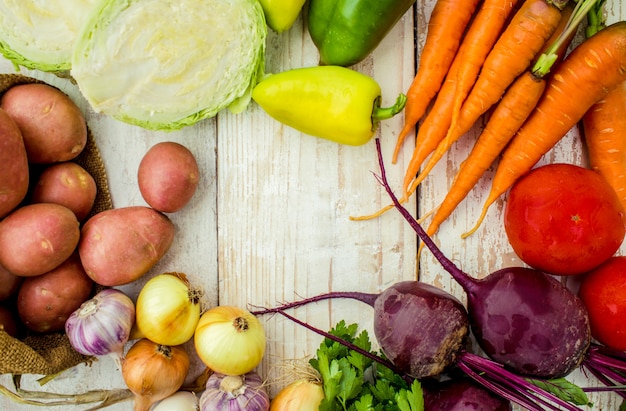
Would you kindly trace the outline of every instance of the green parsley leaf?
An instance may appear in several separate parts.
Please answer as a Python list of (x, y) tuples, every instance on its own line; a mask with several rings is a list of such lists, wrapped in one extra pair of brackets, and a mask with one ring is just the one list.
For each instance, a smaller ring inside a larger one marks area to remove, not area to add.
[[(349, 349), (342, 344), (325, 338), (316, 352), (316, 358), (310, 359), (310, 365), (320, 373), (322, 379), (325, 398), (319, 406), (319, 411), (423, 411), (423, 397), (421, 387), (417, 379), (409, 385), (401, 375), (363, 355)], [(383, 354), (372, 351), (372, 343), (366, 330), (359, 332), (357, 324), (347, 324), (342, 319), (329, 333), (357, 346), (361, 349), (384, 358)]]

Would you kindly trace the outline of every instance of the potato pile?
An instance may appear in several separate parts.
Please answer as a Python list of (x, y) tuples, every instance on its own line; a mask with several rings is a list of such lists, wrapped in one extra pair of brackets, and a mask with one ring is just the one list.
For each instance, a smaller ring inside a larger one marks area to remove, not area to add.
[(138, 178), (141, 193), (149, 206), (132, 206), (102, 211), (91, 215), (98, 189), (94, 178), (74, 160), (86, 147), (88, 134), (86, 121), (78, 106), (63, 92), (47, 84), (32, 83), (14, 86), (4, 93), (0, 101), (0, 329), (15, 337), (30, 333), (46, 333), (62, 331), (67, 317), (93, 294), (95, 286), (116, 286), (132, 282), (150, 270), (166, 253), (173, 241), (175, 229), (173, 223), (164, 213), (178, 211), (187, 204), (195, 192), (199, 178), (198, 166), (191, 152), (180, 144), (171, 142), (157, 144), (147, 154), (139, 167)]
[(4, 93), (0, 102), (0, 247), (0, 295), (2, 318), (0, 326), (11, 335), (17, 336), (20, 323), (31, 331), (43, 333), (62, 329), (67, 316), (91, 295), (93, 282), (84, 271), (76, 250), (80, 239), (80, 224), (92, 208), (97, 192), (95, 180), (85, 169), (71, 161), (81, 153), (87, 142), (87, 126), (81, 111), (71, 99), (59, 90), (46, 84), (33, 83), (14, 86)]

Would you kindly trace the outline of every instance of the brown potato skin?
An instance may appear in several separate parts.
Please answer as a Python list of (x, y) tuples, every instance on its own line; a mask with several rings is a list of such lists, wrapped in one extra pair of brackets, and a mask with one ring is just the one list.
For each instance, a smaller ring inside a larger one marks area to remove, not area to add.
[(105, 286), (116, 286), (126, 284), (136, 280), (149, 271), (165, 254), (173, 242), (175, 227), (171, 220), (163, 214), (149, 207), (139, 206), (128, 207), (106, 210), (94, 215), (85, 222), (81, 230), (81, 236), (78, 249), (83, 265), (88, 275), (98, 284)]
[(17, 209), (0, 221), (0, 264), (15, 275), (27, 277), (41, 275), (57, 267), (68, 258), (76, 248), (80, 237), (80, 230), (79, 223), (74, 213), (65, 206), (50, 203), (29, 204)]
[(199, 181), (199, 170), (197, 162), (191, 151), (181, 144), (174, 142), (161, 142), (151, 147), (141, 160), (138, 170), (138, 185), (143, 198), (151, 207), (162, 212), (170, 213), (178, 211), (184, 207), (191, 199), (196, 191)]
[(0, 302), (5, 301), (16, 295), (23, 280), (23, 277), (17, 276), (9, 271), (4, 267), (0, 264)]
[(56, 88), (46, 84), (33, 83), (15, 86), (7, 90), (0, 101), (0, 105), (16, 123), (22, 134), (29, 162), (37, 164), (46, 164), (71, 160), (77, 156), (84, 149), (87, 139), (87, 128), (85, 118), (77, 105), (65, 94)]
[(29, 182), (29, 166), (25, 147), (21, 132), (16, 124), (6, 111), (0, 108), (0, 218), (7, 215), (20, 204), (27, 194)]
[(30, 330), (41, 333), (46, 333), (63, 330), (65, 322), (72, 312), (79, 308), (81, 304), (90, 297), (93, 286), (93, 282), (85, 273), (77, 253), (73, 253), (70, 257), (54, 270), (41, 275), (25, 279), (18, 294), (17, 301), (17, 311), (22, 323)]
[(97, 193), (97, 186), (95, 180), (84, 168), (77, 164), (72, 162), (63, 162), (47, 166), (41, 174), (34, 186), (31, 198), (31, 203), (53, 203), (63, 205), (73, 211), (79, 221), (83, 221), (89, 214), (93, 206)]

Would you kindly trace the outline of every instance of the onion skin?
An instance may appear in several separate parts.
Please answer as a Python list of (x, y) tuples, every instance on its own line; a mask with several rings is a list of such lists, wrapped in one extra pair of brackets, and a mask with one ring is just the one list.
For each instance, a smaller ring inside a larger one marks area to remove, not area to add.
[(164, 273), (154, 277), (145, 284), (139, 294), (136, 306), (136, 321), (139, 332), (147, 338), (159, 344), (172, 346), (184, 344), (192, 338), (200, 317), (201, 307), (200, 299), (203, 293), (192, 287), (185, 274), (181, 273)]
[(85, 302), (75, 311), (70, 315), (65, 324), (65, 331), (73, 348), (81, 354), (94, 356), (113, 355), (118, 365), (121, 366), (124, 346), (128, 340), (135, 318), (135, 308), (131, 299), (121, 291), (114, 289), (104, 289), (91, 299)]
[(202, 362), (208, 367), (218, 373), (229, 375), (242, 375), (248, 373), (258, 366), (262, 359), (265, 351), (266, 341), (265, 331), (257, 318), (249, 312), (241, 308), (230, 306), (218, 306), (206, 311), (201, 317), (196, 329), (194, 340), (196, 351)]
[(201, 411), (268, 411), (270, 404), (269, 396), (263, 386), (263, 382), (260, 376), (255, 372), (251, 372), (241, 376), (232, 376), (216, 373), (212, 374), (207, 381), (206, 388), (199, 401)]
[(165, 346), (157, 344), (147, 339), (139, 339), (127, 352), (122, 365), (122, 376), (128, 388), (135, 395), (134, 406), (134, 411), (148, 411), (154, 403), (167, 397), (178, 391), (184, 382), (190, 366), (189, 356), (182, 346)]
[(324, 397), (324, 392), (320, 383), (314, 381), (310, 381), (306, 379), (301, 379), (293, 382), (286, 386), (272, 399), (269, 411), (290, 411), (294, 410), (303, 411), (317, 411), (320, 404)]

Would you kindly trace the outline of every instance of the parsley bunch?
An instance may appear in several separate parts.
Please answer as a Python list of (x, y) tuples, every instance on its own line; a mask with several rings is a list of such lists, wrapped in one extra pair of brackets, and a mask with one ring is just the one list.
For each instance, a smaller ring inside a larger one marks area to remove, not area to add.
[[(316, 353), (316, 358), (310, 359), (310, 365), (320, 373), (322, 380), (325, 397), (319, 406), (319, 411), (424, 411), (424, 403), (421, 385), (418, 380), (414, 380), (410, 383), (388, 368), (354, 351), (335, 341), (325, 338)], [(382, 355), (372, 351), (372, 346), (367, 330), (362, 330), (357, 336), (358, 324), (347, 325), (342, 319), (329, 333), (353, 344), (362, 349), (376, 355)]]

